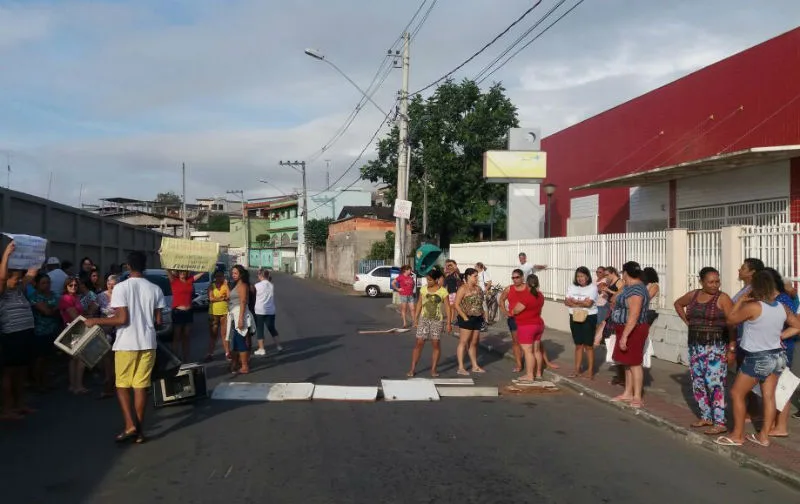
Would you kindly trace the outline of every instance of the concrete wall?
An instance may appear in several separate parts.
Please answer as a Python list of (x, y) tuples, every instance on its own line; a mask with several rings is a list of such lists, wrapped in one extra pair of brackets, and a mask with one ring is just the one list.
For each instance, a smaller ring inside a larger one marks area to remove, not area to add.
[(84, 257), (90, 257), (105, 272), (111, 264), (124, 262), (127, 254), (134, 250), (142, 250), (148, 254), (148, 267), (160, 267), (160, 262), (157, 252), (160, 247), (162, 235), (157, 232), (135, 227), (113, 219), (101, 217), (89, 212), (41, 198), (8, 189), (0, 189), (0, 232), (35, 235), (48, 239), (47, 256), (56, 256), (63, 261), (68, 260), (77, 265), (78, 261)]
[(311, 273), (313, 278), (327, 278), (327, 256), (325, 248), (315, 248), (312, 252), (312, 269)]
[(326, 249), (326, 276), (329, 280), (349, 284), (353, 283), (357, 269), (358, 260), (364, 258), (369, 254), (372, 244), (385, 239), (385, 230), (354, 230), (340, 233), (328, 237)]

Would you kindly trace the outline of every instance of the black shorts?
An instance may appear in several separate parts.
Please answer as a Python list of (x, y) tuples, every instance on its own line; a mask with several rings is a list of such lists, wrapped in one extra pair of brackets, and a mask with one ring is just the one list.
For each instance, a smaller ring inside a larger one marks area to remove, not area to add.
[(193, 312), (191, 309), (187, 310), (172, 309), (172, 322), (173, 326), (179, 326), (188, 325), (193, 323)]
[(21, 331), (0, 334), (0, 361), (4, 367), (24, 367), (31, 363), (34, 356), (36, 341), (36, 337), (33, 329), (29, 329)]
[(576, 346), (593, 346), (595, 331), (597, 323), (597, 315), (593, 314), (587, 316), (587, 319), (583, 322), (574, 322), (572, 316), (570, 316), (570, 330), (572, 335), (573, 341)]
[(465, 320), (459, 316), (459, 328), (469, 330), (480, 331), (483, 325), (484, 319), (482, 316), (469, 316), (467, 320)]
[(513, 332), (517, 331), (518, 326), (514, 317), (508, 317), (507, 319), (507, 323), (509, 330), (509, 331)]

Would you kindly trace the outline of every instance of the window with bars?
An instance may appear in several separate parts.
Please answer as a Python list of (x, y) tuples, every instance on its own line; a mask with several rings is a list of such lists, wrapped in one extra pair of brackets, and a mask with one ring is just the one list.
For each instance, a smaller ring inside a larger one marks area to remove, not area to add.
[(753, 201), (713, 206), (682, 209), (678, 211), (678, 227), (696, 231), (719, 229), (726, 226), (739, 225), (754, 225), (758, 226), (782, 224), (789, 221), (789, 203), (787, 198)]

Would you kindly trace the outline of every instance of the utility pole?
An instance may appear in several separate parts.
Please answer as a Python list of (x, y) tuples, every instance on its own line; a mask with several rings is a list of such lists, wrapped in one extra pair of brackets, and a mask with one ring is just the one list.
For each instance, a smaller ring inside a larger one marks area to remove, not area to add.
[(249, 225), (247, 221), (247, 214), (244, 196), (244, 191), (240, 189), (241, 190), (229, 190), (225, 192), (228, 194), (240, 195), (241, 206), (242, 208), (242, 222), (244, 230), (244, 246), (246, 257), (246, 266), (250, 267), (249, 266), (250, 250)]
[(307, 277), (309, 273), (309, 254), (307, 238), (308, 210), (307, 184), (306, 171), (306, 161), (280, 161), (279, 165), (284, 166), (288, 166), (300, 172), (302, 176), (303, 206), (303, 212), (302, 216), (303, 230), (302, 257), (302, 265), (303, 269), (302, 274)]
[[(397, 200), (408, 200), (408, 163), (409, 159), (408, 132), (409, 127), (408, 114), (409, 68), (410, 62), (410, 36), (407, 32), (402, 35), (404, 42), (402, 60), (402, 87), (400, 92), (399, 133), (398, 155)], [(396, 223), (394, 253), (394, 266), (401, 266), (405, 263), (406, 231), (406, 219), (397, 218)]]
[(428, 215), (428, 197), (427, 199), (428, 186), (427, 169), (425, 169), (423, 175), (423, 226), (422, 230), (423, 232), (423, 236), (427, 237)]
[(182, 235), (183, 239), (188, 239), (187, 225), (186, 204), (186, 170), (185, 163), (182, 163), (182, 228), (183, 226)]

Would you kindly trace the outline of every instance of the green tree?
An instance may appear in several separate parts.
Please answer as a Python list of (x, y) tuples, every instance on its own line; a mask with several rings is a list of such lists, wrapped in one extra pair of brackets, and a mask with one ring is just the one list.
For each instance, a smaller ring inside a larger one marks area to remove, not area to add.
[(255, 237), (255, 240), (258, 244), (263, 246), (266, 242), (268, 242), (270, 238), (270, 234), (260, 234)]
[(198, 225), (198, 231), (207, 231), (226, 232), (230, 231), (230, 221), (229, 216), (225, 215), (221, 215), (209, 215), (207, 223), (203, 223)]
[(394, 244), (395, 236), (394, 232), (390, 231), (386, 232), (384, 241), (374, 242), (366, 259), (373, 260), (392, 260), (394, 253)]
[(308, 245), (312, 248), (324, 248), (326, 245), (328, 234), (328, 226), (333, 222), (333, 218), (325, 218), (321, 219), (315, 219), (308, 221), (308, 224), (306, 232), (306, 238)]
[[(508, 129), (518, 126), (517, 109), (505, 95), (503, 87), (497, 83), (483, 93), (474, 81), (465, 80), (458, 84), (448, 79), (427, 100), (416, 95), (409, 105), (411, 159), (409, 197), (413, 204), (412, 224), (417, 231), (422, 228), (423, 180), (428, 180), (428, 229), (438, 236), (441, 247), (447, 247), (452, 242), (465, 241), (472, 238), (472, 226), (477, 223), (488, 223), (491, 211), (487, 201), (491, 198), (498, 200), (496, 211), (495, 236), (505, 236), (505, 219), (498, 219), (497, 210), (506, 206), (506, 185), (486, 183), (483, 177), (483, 155), (485, 151), (505, 149)], [(362, 177), (373, 182), (381, 182), (389, 185), (389, 197), (392, 202), (396, 198), (398, 130), (396, 126), (378, 145), (378, 157), (361, 168)]]

